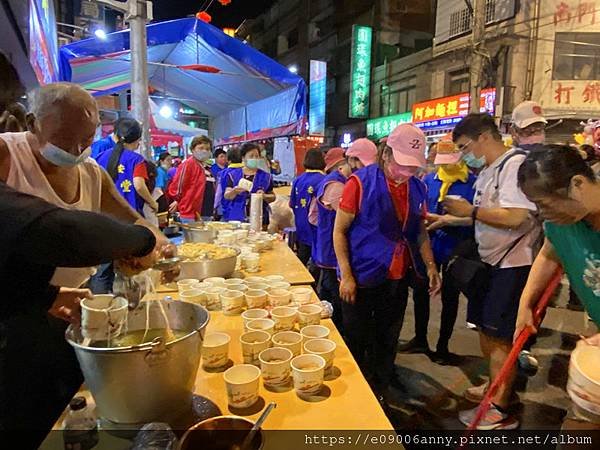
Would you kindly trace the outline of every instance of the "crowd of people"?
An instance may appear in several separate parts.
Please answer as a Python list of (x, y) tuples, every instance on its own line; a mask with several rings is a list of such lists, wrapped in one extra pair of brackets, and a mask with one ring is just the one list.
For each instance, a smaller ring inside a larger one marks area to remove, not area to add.
[[(532, 311), (558, 266), (562, 265), (570, 281), (573, 293), (581, 299), (593, 322), (598, 323), (598, 274), (592, 270), (598, 266), (594, 251), (598, 249), (597, 196), (598, 185), (593, 168), (597, 162), (598, 148), (584, 150), (570, 145), (545, 145), (546, 120), (538, 103), (526, 100), (514, 109), (510, 129), (514, 145), (507, 147), (493, 118), (487, 114), (469, 114), (456, 125), (454, 131), (426, 149), (425, 135), (412, 124), (401, 124), (379, 143), (379, 148), (366, 139), (358, 139), (346, 150), (331, 147), (323, 156), (319, 150), (307, 152), (304, 162), (305, 172), (292, 184), (291, 205), (295, 215), (300, 259), (318, 274), (319, 297), (334, 304), (334, 321), (375, 392), (384, 404), (391, 398), (392, 389), (405, 389), (394, 370), (396, 352), (427, 353), (436, 364), (457, 365), (457, 356), (450, 351), (450, 342), (457, 318), (460, 294), (467, 298), (467, 324), (478, 332), (481, 351), (489, 371), (489, 382), (466, 389), (464, 397), (479, 405), (507, 359), (514, 340), (525, 327), (535, 328)], [(517, 370), (516, 364), (495, 390), (490, 408), (477, 427), (481, 429), (515, 429), (520, 425), (510, 408), (518, 399), (513, 388)], [(427, 337), (431, 299), (441, 299), (441, 320), (436, 350), (431, 353)], [(415, 336), (404, 344), (398, 342), (411, 289), (415, 313)], [(527, 370), (538, 363), (529, 351), (535, 343), (535, 337), (529, 340), (518, 362)], [(459, 419), (466, 427), (476, 418), (476, 407), (459, 413)], [(600, 344), (600, 334), (585, 340), (590, 345)]]
[[(597, 150), (545, 144), (545, 119), (538, 104), (527, 100), (514, 109), (511, 127), (514, 145), (508, 149), (493, 118), (485, 113), (464, 116), (451, 133), (427, 149), (425, 134), (413, 124), (401, 124), (377, 144), (363, 137), (347, 148), (311, 149), (304, 155), (304, 171), (292, 185), (289, 205), (295, 217), (299, 257), (316, 277), (320, 298), (333, 304), (333, 320), (364, 374), (383, 404), (402, 383), (395, 373), (396, 352), (428, 353), (440, 365), (454, 364), (455, 355), (449, 351), (461, 294), (468, 298), (467, 321), (477, 332), (491, 382), (465, 390), (465, 398), (478, 404), (506, 361), (515, 337), (526, 327), (535, 328), (532, 310), (556, 268), (563, 266), (572, 289), (596, 324), (600, 325), (599, 279), (600, 188), (594, 171), (599, 159)], [(202, 135), (191, 140), (189, 156), (174, 168), (174, 156), (167, 151), (151, 162), (137, 152), (143, 131), (136, 120), (124, 117), (115, 124), (113, 133), (93, 143), (100, 117), (95, 100), (84, 89), (69, 83), (48, 84), (30, 93), (28, 111), (15, 102), (24, 93), (15, 71), (0, 54), (0, 195), (2, 252), (0, 274), (5, 296), (12, 298), (0, 306), (0, 429), (48, 430), (83, 381), (73, 351), (63, 338), (66, 322), (77, 322), (79, 299), (112, 290), (115, 269), (131, 274), (147, 269), (160, 258), (172, 255), (175, 249), (158, 228), (157, 214), (169, 213), (185, 224), (203, 219), (248, 221), (251, 193), (263, 195), (263, 226), (270, 224), (270, 206), (275, 200), (273, 176), (280, 170), (257, 143), (247, 143), (229, 150), (214, 149), (210, 139)], [(492, 397), (492, 406), (479, 425), (483, 429), (514, 429), (520, 424), (509, 408), (517, 398), (514, 392), (515, 366)], [(441, 299), (441, 326), (435, 352), (429, 352), (428, 333), (431, 299)], [(411, 290), (415, 313), (415, 337), (402, 345), (398, 343)], [(477, 408), (459, 412), (461, 423), (471, 424)], [(600, 334), (585, 340), (590, 345), (600, 345)]]

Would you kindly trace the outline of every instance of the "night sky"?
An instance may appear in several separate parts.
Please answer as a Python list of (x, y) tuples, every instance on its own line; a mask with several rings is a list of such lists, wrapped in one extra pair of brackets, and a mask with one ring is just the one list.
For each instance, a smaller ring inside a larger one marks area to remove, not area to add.
[[(272, 0), (232, 0), (230, 4), (226, 6), (222, 6), (217, 0), (213, 0), (211, 5), (207, 12), (212, 16), (212, 24), (218, 27), (229, 27), (236, 28), (242, 23), (244, 19), (253, 18), (259, 15), (271, 5), (275, 2)], [(173, 19), (185, 17), (190, 14), (195, 14), (202, 8), (209, 4), (212, 0), (154, 0), (154, 20), (161, 20)]]

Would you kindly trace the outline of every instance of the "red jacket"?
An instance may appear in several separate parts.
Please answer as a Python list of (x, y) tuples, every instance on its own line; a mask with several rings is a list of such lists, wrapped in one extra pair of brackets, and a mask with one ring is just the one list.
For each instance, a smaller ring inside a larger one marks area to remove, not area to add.
[(202, 210), (202, 206), (206, 184), (206, 177), (204, 169), (201, 163), (191, 156), (178, 167), (175, 175), (168, 188), (168, 195), (174, 200), (178, 202), (178, 210), (182, 218), (187, 219), (196, 219), (196, 215)]

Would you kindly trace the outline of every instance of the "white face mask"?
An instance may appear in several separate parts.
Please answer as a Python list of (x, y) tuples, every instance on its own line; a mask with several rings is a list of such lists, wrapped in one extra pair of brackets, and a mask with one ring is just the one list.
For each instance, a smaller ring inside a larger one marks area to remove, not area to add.
[(73, 167), (85, 161), (91, 154), (91, 148), (88, 148), (81, 152), (80, 156), (76, 156), (66, 151), (51, 143), (48, 143), (40, 149), (41, 155), (49, 162), (60, 167)]
[(200, 150), (192, 153), (193, 157), (197, 159), (198, 161), (203, 162), (208, 161), (206, 160), (210, 159), (211, 155), (210, 151), (202, 150)]

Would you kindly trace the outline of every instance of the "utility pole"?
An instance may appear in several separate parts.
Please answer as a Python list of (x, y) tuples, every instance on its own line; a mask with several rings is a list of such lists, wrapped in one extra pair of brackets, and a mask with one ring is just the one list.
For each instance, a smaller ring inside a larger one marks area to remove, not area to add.
[(152, 2), (144, 0), (127, 0), (127, 2), (121, 2), (114, 0), (96, 0), (99, 2), (124, 13), (125, 20), (129, 22), (130, 34), (131, 66), (131, 75), (130, 79), (132, 111), (134, 117), (141, 123), (142, 135), (140, 153), (148, 159), (153, 159), (150, 142), (149, 98), (148, 91), (149, 86), (147, 56), (147, 40), (146, 25), (148, 21), (152, 19)]
[(470, 113), (480, 113), (480, 101), (482, 77), (482, 72), (484, 67), (485, 49), (485, 30), (486, 8), (486, 0), (472, 0), (474, 5), (472, 9), (472, 15), (473, 21), (471, 43), (470, 79), (470, 87), (469, 91), (470, 97)]

